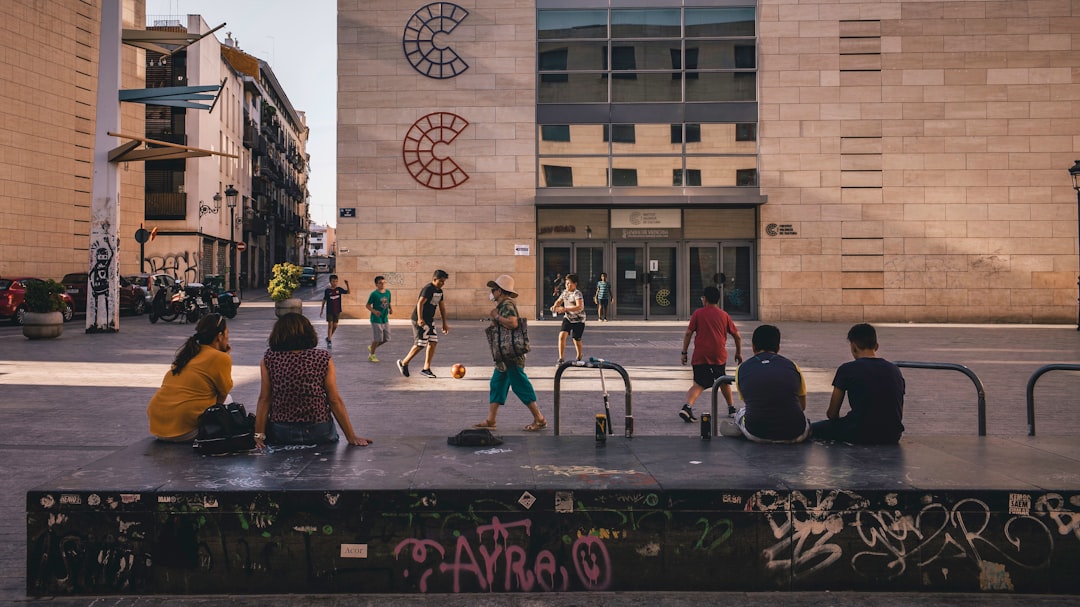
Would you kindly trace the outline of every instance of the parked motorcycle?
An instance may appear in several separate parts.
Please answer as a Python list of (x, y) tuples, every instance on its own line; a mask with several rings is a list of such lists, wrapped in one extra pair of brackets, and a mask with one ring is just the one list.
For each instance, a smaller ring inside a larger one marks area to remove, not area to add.
[(156, 292), (151, 303), (148, 316), (151, 323), (156, 323), (159, 319), (170, 322), (176, 319), (184, 309), (183, 298), (184, 291), (180, 287), (178, 282), (172, 287), (159, 287)]
[[(207, 299), (207, 295), (211, 291), (201, 283), (197, 282), (189, 282), (184, 285), (182, 290), (183, 294), (182, 302), (183, 318), (190, 323), (195, 323), (211, 312), (211, 306)], [(211, 301), (214, 299), (210, 297)]]
[(204, 300), (210, 305), (211, 311), (219, 313), (227, 318), (231, 319), (235, 317), (241, 302), (238, 294), (234, 291), (226, 290), (224, 286), (224, 276), (220, 275), (212, 275), (206, 277), (204, 284), (205, 286), (203, 296)]

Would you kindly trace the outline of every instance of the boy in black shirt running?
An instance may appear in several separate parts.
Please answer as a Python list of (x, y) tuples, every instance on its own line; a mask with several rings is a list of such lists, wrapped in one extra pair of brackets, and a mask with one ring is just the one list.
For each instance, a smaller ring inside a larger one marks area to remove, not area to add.
[(438, 340), (438, 334), (434, 326), (434, 316), (437, 308), (442, 319), (442, 333), (447, 334), (450, 328), (448, 324), (442, 288), (448, 278), (448, 273), (442, 270), (435, 270), (431, 283), (425, 286), (421, 291), (411, 317), (416, 340), (406, 357), (397, 361), (398, 370), (405, 378), (410, 376), (408, 364), (420, 351), (426, 349), (424, 365), (420, 375), (429, 378), (437, 377), (430, 369)]

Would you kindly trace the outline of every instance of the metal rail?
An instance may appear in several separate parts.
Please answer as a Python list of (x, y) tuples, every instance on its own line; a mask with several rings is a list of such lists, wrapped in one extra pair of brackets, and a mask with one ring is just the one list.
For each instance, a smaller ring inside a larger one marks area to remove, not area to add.
[(984, 386), (979, 378), (975, 373), (965, 366), (952, 363), (926, 362), (895, 361), (897, 367), (924, 369), (955, 370), (967, 375), (972, 381), (977, 391), (978, 400), (977, 404), (978, 420), (978, 436), (986, 436), (986, 399)]
[[(560, 435), (560, 413), (561, 409), (560, 388), (561, 378), (566, 369), (572, 367), (595, 369), (610, 369), (616, 371), (622, 376), (625, 387), (625, 422), (624, 433), (627, 438), (631, 438), (633, 433), (632, 398), (632, 390), (629, 375), (622, 366), (602, 359), (590, 358), (589, 361), (571, 361), (560, 364), (554, 376), (553, 414), (554, 418), (554, 435)], [(611, 422), (609, 418), (607, 426), (611, 427)]]
[(1027, 423), (1028, 421), (1028, 436), (1035, 436), (1034, 403), (1034, 388), (1038, 379), (1047, 372), (1057, 370), (1080, 371), (1080, 364), (1061, 364), (1051, 364), (1042, 366), (1029, 378), (1026, 389)]
[(735, 382), (735, 376), (723, 375), (716, 379), (712, 387), (711, 402), (711, 412), (712, 436), (718, 436), (718, 424), (719, 420), (718, 413), (718, 392), (721, 386), (725, 384), (731, 384)]

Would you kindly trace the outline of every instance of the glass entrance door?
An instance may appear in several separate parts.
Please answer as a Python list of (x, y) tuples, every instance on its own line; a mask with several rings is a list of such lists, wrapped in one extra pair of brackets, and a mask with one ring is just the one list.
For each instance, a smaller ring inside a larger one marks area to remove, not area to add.
[(615, 275), (611, 277), (614, 289), (614, 304), (611, 317), (618, 319), (644, 319), (645, 283), (644, 246), (617, 246), (616, 251)]
[(550, 309), (559, 295), (565, 287), (564, 279), (566, 274), (571, 272), (571, 245), (545, 245), (543, 249), (542, 262), (538, 301), (542, 302), (537, 315), (539, 318), (551, 317)]
[(567, 274), (574, 273), (578, 275), (578, 287), (586, 301), (587, 318), (595, 318), (596, 306), (592, 302), (600, 274), (608, 271), (605, 267), (604, 245), (588, 244), (557, 244), (544, 244), (541, 255), (542, 265), (540, 280), (540, 308), (543, 317), (551, 318), (550, 308), (565, 288), (565, 278)]
[(588, 321), (597, 319), (596, 312), (596, 305), (592, 302), (596, 292), (596, 285), (599, 280), (600, 274), (606, 271), (604, 267), (603, 246), (592, 246), (576, 245), (574, 253), (575, 261), (575, 271), (579, 279), (578, 287), (585, 300)]
[(628, 319), (660, 319), (677, 317), (680, 295), (678, 290), (677, 247), (669, 244), (645, 244), (634, 246), (616, 246), (616, 263), (614, 281), (614, 301), (613, 318)]
[(706, 286), (716, 286), (721, 289), (720, 262), (720, 247), (715, 243), (710, 244), (691, 244), (688, 249), (689, 255), (689, 266), (687, 271), (689, 278), (689, 288), (688, 299), (689, 305), (688, 314), (692, 313), (703, 306), (701, 295)]
[(649, 302), (647, 319), (655, 319), (676, 318), (678, 314), (678, 305), (681, 299), (678, 290), (676, 253), (678, 248), (673, 245), (649, 245), (646, 249), (647, 253), (648, 271), (647, 293)]
[(723, 291), (723, 308), (735, 318), (750, 318), (754, 309), (753, 292), (754, 294), (752, 259), (752, 250), (750, 244), (733, 244), (723, 243), (721, 247), (722, 255), (722, 271), (726, 280)]

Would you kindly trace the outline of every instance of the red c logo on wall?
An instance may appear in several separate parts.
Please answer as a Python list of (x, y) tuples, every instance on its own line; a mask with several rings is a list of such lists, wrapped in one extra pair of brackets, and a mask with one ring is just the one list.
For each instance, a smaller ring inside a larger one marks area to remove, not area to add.
[(403, 159), (408, 171), (417, 182), (426, 187), (439, 190), (454, 188), (468, 180), (469, 176), (448, 156), (436, 156), (435, 146), (439, 144), (450, 144), (469, 124), (467, 120), (455, 114), (447, 112), (434, 112), (419, 119), (411, 126), (403, 142)]

